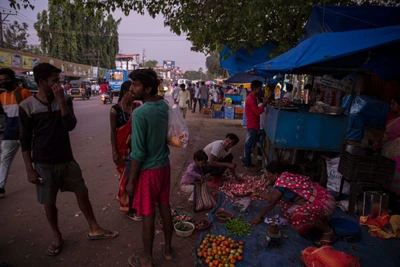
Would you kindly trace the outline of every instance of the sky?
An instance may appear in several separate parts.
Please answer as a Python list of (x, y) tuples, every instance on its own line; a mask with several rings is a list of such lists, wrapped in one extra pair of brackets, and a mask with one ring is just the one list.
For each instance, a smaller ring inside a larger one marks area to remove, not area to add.
[[(127, 17), (121, 11), (117, 11), (112, 14), (115, 19), (123, 18), (119, 27), (119, 39), (120, 53), (127, 54), (142, 54), (144, 48), (146, 60), (158, 60), (158, 65), (162, 65), (162, 60), (170, 60), (175, 61), (175, 65), (184, 71), (189, 70), (197, 70), (201, 67), (205, 71), (205, 60), (206, 56), (202, 53), (197, 53), (190, 50), (192, 44), (183, 36), (178, 36), (174, 33), (170, 32), (169, 28), (164, 27), (164, 21), (162, 15), (154, 19), (147, 15), (140, 15), (133, 12)], [(17, 16), (8, 16), (6, 24), (18, 20), (22, 22), (26, 22), (29, 26), (28, 31), (30, 35), (28, 38), (28, 44), (39, 44), (35, 29), (33, 27), (33, 23), (37, 21), (36, 17), (38, 13), (47, 8), (47, 0), (38, 0), (32, 1), (35, 6), (35, 10), (27, 9), (23, 9), (19, 10)], [(0, 0), (0, 10), (9, 10), (8, 1)]]

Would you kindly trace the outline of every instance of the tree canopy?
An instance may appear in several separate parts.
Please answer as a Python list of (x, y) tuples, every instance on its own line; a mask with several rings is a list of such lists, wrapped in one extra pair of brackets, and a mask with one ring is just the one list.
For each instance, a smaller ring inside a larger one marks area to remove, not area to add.
[(144, 67), (150, 67), (148, 68), (156, 67), (158, 63), (158, 61), (156, 60), (149, 60), (145, 62), (143, 66)]
[(13, 21), (15, 22), (9, 24), (7, 28), (4, 32), (4, 47), (9, 49), (20, 50), (26, 49), (28, 45), (27, 38), (30, 36), (27, 32), (28, 27), (27, 23), (23, 22), (24, 23), (20, 24), (16, 21)]
[(219, 54), (212, 51), (206, 59), (206, 66), (209, 73), (216, 77), (223, 75), (224, 71), (221, 67), (220, 62)]
[(34, 25), (41, 45), (41, 49), (45, 55), (63, 60), (95, 66), (99, 63), (99, 67), (110, 68), (115, 68), (115, 55), (119, 52), (118, 29), (121, 19), (115, 20), (112, 15), (104, 16), (104, 10), (95, 8), (86, 8), (79, 4), (79, 0), (74, 3), (70, 3), (67, 1), (49, 0), (49, 4), (48, 11), (44, 10), (37, 15), (37, 21)]
[[(94, 10), (98, 9), (109, 12), (119, 9), (127, 15), (132, 11), (142, 14), (146, 12), (153, 17), (160, 14), (164, 16), (166, 26), (169, 26), (171, 31), (179, 35), (186, 34), (188, 40), (192, 42), (193, 50), (207, 53), (221, 50), (221, 45), (225, 44), (234, 51), (241, 47), (249, 48), (258, 47), (268, 42), (276, 44), (277, 48), (274, 52), (275, 56), (293, 47), (302, 34), (302, 31), (313, 5), (359, 5), (363, 4), (374, 5), (386, 5), (390, 6), (399, 5), (398, 0), (296, 0), (289, 1), (279, 0), (221, 0), (217, 1), (205, 0), (148, 0), (144, 1), (128, 0), (105, 0), (101, 1), (81, 0), (73, 0), (76, 6), (85, 6), (86, 10)], [(11, 7), (20, 8), (32, 8), (33, 0), (9, 0)], [(52, 0), (59, 5), (68, 1), (63, 0)]]

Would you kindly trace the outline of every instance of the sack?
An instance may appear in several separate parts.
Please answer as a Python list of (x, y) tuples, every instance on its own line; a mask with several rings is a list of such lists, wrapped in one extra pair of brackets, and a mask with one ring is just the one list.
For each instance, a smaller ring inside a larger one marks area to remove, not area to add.
[(168, 103), (166, 100), (169, 108), (168, 115), (168, 126), (167, 141), (168, 145), (174, 146), (177, 147), (186, 147), (188, 143), (189, 139), (189, 133), (187, 125), (183, 117), (179, 107), (175, 104), (174, 104), (172, 108)]
[(207, 185), (207, 183), (206, 179), (202, 179), (204, 180), (195, 183), (194, 192), (194, 198), (193, 202), (194, 206), (194, 211), (195, 213), (211, 209), (218, 203)]
[(309, 247), (302, 251), (302, 260), (305, 266), (310, 267), (359, 267), (361, 262), (355, 257), (346, 253), (334, 249), (330, 246), (322, 246), (321, 248)]
[[(340, 158), (338, 157), (333, 159), (326, 161), (327, 167), (327, 189), (331, 191), (338, 192), (340, 191), (340, 186), (342, 178), (342, 176), (338, 171), (338, 167)], [(341, 192), (348, 195), (350, 192), (350, 187), (349, 183), (345, 181), (343, 187), (343, 191)]]

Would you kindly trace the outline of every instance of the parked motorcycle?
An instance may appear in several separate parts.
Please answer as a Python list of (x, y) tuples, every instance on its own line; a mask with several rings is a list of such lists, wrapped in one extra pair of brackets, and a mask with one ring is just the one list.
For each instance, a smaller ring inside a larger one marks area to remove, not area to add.
[(112, 94), (107, 93), (103, 93), (101, 96), (101, 102), (102, 100), (103, 104), (106, 104), (108, 102), (112, 104), (113, 102), (113, 94), (111, 93)]

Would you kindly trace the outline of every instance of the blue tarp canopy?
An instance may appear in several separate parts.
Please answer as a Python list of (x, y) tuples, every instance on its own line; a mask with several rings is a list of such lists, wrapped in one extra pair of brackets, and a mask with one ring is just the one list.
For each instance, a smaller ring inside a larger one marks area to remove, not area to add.
[[(260, 62), (264, 62), (270, 59), (270, 53), (276, 46), (272, 44), (266, 44), (258, 48), (254, 48), (251, 52), (244, 48), (240, 48), (234, 55), (231, 50), (224, 45), (222, 52), (220, 52), (220, 64), (223, 69), (227, 70), (229, 74), (233, 75), (238, 73), (242, 73), (252, 69), (255, 64), (259, 64)], [(225, 59), (223, 58), (228, 57)]]
[(315, 6), (313, 8), (304, 30), (305, 33), (300, 42), (310, 37), (321, 33), (334, 32), (340, 32), (356, 30), (370, 29), (391, 26), (400, 25), (400, 8), (392, 7), (370, 6)]
[(263, 82), (264, 82), (265, 79), (264, 78), (260, 76), (252, 75), (249, 73), (244, 72), (242, 73), (238, 73), (232, 76), (223, 82), (228, 83), (250, 83), (254, 80), (259, 80)]
[(374, 72), (384, 80), (390, 80), (400, 77), (400, 25), (373, 29), (319, 34), (311, 37), (297, 45), (296, 47), (281, 55), (264, 63), (260, 64), (254, 66), (254, 71), (259, 75), (265, 77), (270, 77), (279, 73), (315, 74), (319, 74), (341, 72), (349, 72), (365, 70)]

